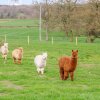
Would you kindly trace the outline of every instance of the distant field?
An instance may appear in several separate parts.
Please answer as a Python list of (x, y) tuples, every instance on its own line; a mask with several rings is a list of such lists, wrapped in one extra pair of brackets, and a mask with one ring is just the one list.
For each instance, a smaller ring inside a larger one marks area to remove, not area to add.
[[(6, 33), (7, 39), (8, 44), (9, 42), (9, 50), (8, 59), (6, 64), (3, 63), (3, 59), (0, 55), (0, 100), (99, 100), (100, 98), (100, 41), (98, 38), (93, 44), (89, 43), (85, 43), (84, 37), (82, 37), (78, 38), (80, 43), (78, 43), (77, 47), (75, 44), (75, 40), (74, 38), (74, 42), (70, 43), (68, 39), (64, 37), (60, 37), (65, 35), (64, 34), (59, 32), (54, 32), (50, 34), (50, 37), (48, 43), (44, 40), (40, 43), (38, 40), (38, 28), (19, 28), (13, 29), (9, 28), (5, 29), (6, 28), (0, 28), (0, 41), (4, 41), (4, 37)], [(78, 49), (79, 51), (78, 64), (77, 69), (75, 73), (75, 79), (73, 82), (69, 79), (65, 81), (60, 80), (59, 76), (58, 59), (60, 57), (64, 55), (70, 55), (72, 49)], [(48, 53), (47, 66), (46, 66), (44, 75), (40, 76), (36, 73), (36, 68), (33, 62), (33, 58), (38, 54), (43, 53), (41, 52), (47, 51)], [(19, 47), (19, 46), (23, 47), (24, 51), (24, 57), (21, 65), (14, 64), (12, 59), (11, 57), (11, 53), (13, 49)], [(9, 21), (4, 23), (0, 21), (0, 25), (32, 25), (34, 22), (34, 20), (11, 20)], [(28, 34), (30, 37), (30, 43), (28, 46), (27, 42), (27, 38)], [(54, 38), (54, 43), (52, 46), (51, 42), (51, 39), (52, 35)], [(44, 29), (43, 31), (42, 29), (43, 39), (44, 39), (45, 33)], [(35, 25), (38, 24), (37, 20), (35, 24)], [(59, 34), (59, 37), (55, 37), (58, 36)]]
[(30, 19), (28, 20), (29, 19), (25, 20), (11, 19), (7, 19), (3, 20), (5, 19), (2, 20), (1, 18), (0, 22), (0, 26), (17, 26), (17, 25), (21, 26), (22, 24), (22, 26), (31, 25), (38, 25), (38, 20), (34, 19), (36, 20), (31, 20)]

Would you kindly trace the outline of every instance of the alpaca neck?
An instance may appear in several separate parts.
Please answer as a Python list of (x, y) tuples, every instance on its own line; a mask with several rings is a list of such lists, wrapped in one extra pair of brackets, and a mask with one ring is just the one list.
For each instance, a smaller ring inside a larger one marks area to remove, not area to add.
[(72, 67), (75, 67), (76, 69), (77, 61), (77, 57), (72, 57), (71, 59), (71, 63)]
[(72, 62), (77, 63), (77, 57), (72, 57), (71, 60)]

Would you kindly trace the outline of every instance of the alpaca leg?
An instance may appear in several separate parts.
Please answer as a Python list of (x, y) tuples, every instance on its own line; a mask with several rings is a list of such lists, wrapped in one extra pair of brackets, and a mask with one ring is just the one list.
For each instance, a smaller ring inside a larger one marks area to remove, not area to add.
[(67, 80), (68, 76), (68, 72), (66, 71), (64, 71), (64, 80)]
[(6, 63), (7, 59), (6, 55), (4, 58), (4, 65)]
[(40, 68), (37, 68), (37, 71), (39, 75), (40, 73)]
[(21, 59), (18, 59), (18, 64), (21, 64)]
[(70, 72), (70, 76), (72, 81), (74, 80), (74, 72)]
[(41, 68), (41, 74), (44, 74), (44, 68)]
[(64, 71), (61, 67), (60, 69), (60, 76), (61, 80), (64, 80)]
[(4, 64), (5, 64), (7, 59), (7, 55), (2, 55), (2, 56), (4, 60)]
[(16, 64), (16, 58), (13, 58), (14, 63)]
[(39, 73), (39, 68), (37, 68), (37, 72)]

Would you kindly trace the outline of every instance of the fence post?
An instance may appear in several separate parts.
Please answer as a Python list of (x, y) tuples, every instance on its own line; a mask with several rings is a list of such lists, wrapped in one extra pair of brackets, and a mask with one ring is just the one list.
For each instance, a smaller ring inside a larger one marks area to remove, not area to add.
[(53, 36), (52, 38), (52, 45), (54, 43)]
[(78, 38), (76, 36), (76, 46), (78, 42)]
[(28, 40), (28, 46), (30, 41), (29, 38), (29, 37), (28, 35), (27, 42)]

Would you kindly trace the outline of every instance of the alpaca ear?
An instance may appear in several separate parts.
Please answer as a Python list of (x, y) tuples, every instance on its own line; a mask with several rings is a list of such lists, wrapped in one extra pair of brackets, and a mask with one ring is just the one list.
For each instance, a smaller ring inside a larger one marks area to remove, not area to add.
[(77, 52), (79, 51), (77, 50), (76, 50)]
[(73, 53), (73, 50), (72, 51)]

